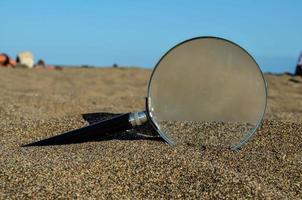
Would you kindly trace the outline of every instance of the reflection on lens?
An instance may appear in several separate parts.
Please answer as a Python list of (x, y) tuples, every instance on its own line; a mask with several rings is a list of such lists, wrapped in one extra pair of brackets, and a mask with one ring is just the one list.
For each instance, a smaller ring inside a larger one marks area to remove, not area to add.
[(266, 91), (265, 82), (258, 66), (254, 59), (243, 49), (237, 45), (229, 41), (223, 39), (210, 37), (202, 37), (186, 41), (173, 48), (160, 60), (152, 74), (148, 90), (148, 109), (153, 122), (169, 142), (176, 144), (187, 144), (195, 146), (206, 145), (239, 147), (251, 136), (261, 121), (263, 116), (266, 104)]

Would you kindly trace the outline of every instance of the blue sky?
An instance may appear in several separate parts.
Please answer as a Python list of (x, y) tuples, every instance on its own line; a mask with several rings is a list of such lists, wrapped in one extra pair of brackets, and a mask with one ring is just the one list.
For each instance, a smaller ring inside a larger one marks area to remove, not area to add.
[(85, 64), (107, 66), (117, 63), (120, 65), (149, 67), (153, 67), (162, 54), (177, 43), (192, 37), (207, 35), (219, 36), (234, 41), (246, 49), (253, 55), (264, 71), (280, 72), (285, 71), (293, 72), (299, 54), (302, 49), (302, 1), (298, 0), (285, 1), (271, 0), (211, 0), (207, 1), (179, 0), (170, 1), (166, 0), (139, 1), (139, 0), (120, 1), (114, 0), (110, 1), (92, 0), (81, 1), (73, 0), (54, 0), (48, 1), (28, 0), (24, 1), (10, 0), (0, 0), (2, 26), (0, 30), (0, 52), (5, 52), (14, 57), (19, 51), (28, 50), (32, 51), (37, 59), (42, 58), (48, 63), (54, 64), (77, 65)]

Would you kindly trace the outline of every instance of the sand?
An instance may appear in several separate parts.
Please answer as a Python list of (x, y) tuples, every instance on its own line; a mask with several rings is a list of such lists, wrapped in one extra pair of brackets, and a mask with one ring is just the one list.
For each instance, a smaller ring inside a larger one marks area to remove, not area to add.
[(207, 122), (203, 121), (199, 122), (193, 121), (163, 121), (159, 124), (162, 124), (161, 129), (167, 136), (171, 138), (176, 145), (183, 145), (195, 147), (199, 147), (204, 146), (204, 147), (211, 146), (236, 149), (235, 146), (240, 144), (240, 142), (250, 134), (254, 134), (253, 133), (255, 126), (247, 123), (233, 122), (224, 122), (220, 121)]
[(98, 141), (75, 144), (56, 146), (20, 148), (20, 145), (57, 134), (126, 112), (143, 110), (147, 84), (151, 71), (142, 69), (67, 69), (56, 71), (0, 68), (0, 199), (121, 199), (226, 199), (245, 198), (262, 199), (302, 199), (302, 193), (302, 78), (285, 75), (266, 75), (269, 91), (267, 113), (263, 124), (252, 139), (241, 150), (237, 151), (205, 145), (198, 148), (187, 145), (181, 145), (173, 148), (164, 143), (148, 125), (132, 131), (101, 136)]

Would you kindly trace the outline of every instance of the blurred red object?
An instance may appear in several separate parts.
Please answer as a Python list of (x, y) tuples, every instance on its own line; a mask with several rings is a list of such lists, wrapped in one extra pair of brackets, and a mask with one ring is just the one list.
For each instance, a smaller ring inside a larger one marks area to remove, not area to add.
[(15, 67), (16, 65), (16, 61), (10, 58), (7, 54), (1, 53), (0, 56), (0, 66), (9, 67)]

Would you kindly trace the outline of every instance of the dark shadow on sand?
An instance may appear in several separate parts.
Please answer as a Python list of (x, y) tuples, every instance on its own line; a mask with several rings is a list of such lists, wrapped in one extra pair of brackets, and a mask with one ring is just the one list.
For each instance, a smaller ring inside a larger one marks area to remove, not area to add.
[[(163, 140), (149, 123), (147, 123), (141, 126), (137, 127), (130, 130), (117, 132), (113, 133), (107, 133), (98, 135), (92, 138), (87, 138), (77, 137), (73, 138), (73, 136), (68, 136), (67, 141), (60, 139), (67, 135), (66, 133), (48, 138), (35, 142), (29, 144), (23, 145), (23, 147), (32, 146), (42, 146), (59, 145), (63, 145), (79, 143), (94, 141), (98, 141), (119, 140), (144, 140), (163, 141)], [(105, 113), (88, 113), (86, 114), (82, 114), (83, 119), (88, 122), (89, 125), (100, 122), (101, 121), (110, 119), (118, 116), (123, 114)], [(74, 130), (69, 130), (72, 131)]]
[(295, 83), (301, 83), (301, 81), (299, 80), (293, 79), (295, 78), (291, 78), (287, 81)]

